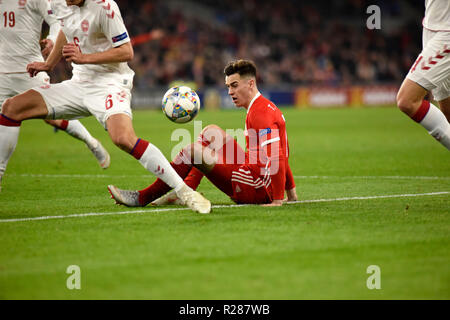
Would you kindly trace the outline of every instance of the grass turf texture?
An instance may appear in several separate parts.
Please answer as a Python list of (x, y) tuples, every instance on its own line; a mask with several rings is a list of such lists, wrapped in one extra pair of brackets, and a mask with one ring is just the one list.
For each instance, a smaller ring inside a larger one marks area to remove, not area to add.
[[(211, 215), (200, 215), (187, 210), (152, 212), (150, 207), (143, 213), (15, 222), (0, 222), (0, 298), (5, 299), (450, 299), (450, 222), (450, 194), (441, 195), (292, 204), (270, 209), (257, 206), (215, 208)], [(300, 110), (285, 109), (291, 150), (290, 160), (300, 200), (426, 193), (450, 190), (450, 164), (448, 151), (427, 134), (424, 129), (393, 108), (370, 109)], [(137, 161), (112, 145), (106, 133), (93, 117), (82, 121), (111, 153), (112, 163), (108, 170), (102, 171), (87, 148), (62, 132), (56, 134), (40, 120), (23, 122), (17, 149), (9, 164), (0, 195), (0, 219), (143, 210), (115, 206), (106, 189), (107, 184), (134, 189), (145, 187), (155, 179)], [(193, 124), (179, 125), (170, 123), (160, 111), (136, 111), (134, 123), (138, 135), (155, 143), (168, 158), (173, 148), (179, 149), (179, 141), (170, 141), (172, 130), (183, 128), (193, 131)], [(198, 118), (205, 125), (215, 123), (225, 128), (242, 128), (246, 112), (240, 111), (201, 112)], [(216, 206), (233, 203), (205, 179), (199, 188)], [(68, 290), (66, 269), (70, 264), (81, 267), (81, 290)], [(368, 265), (378, 265), (381, 269), (381, 290), (369, 290), (366, 285)]]

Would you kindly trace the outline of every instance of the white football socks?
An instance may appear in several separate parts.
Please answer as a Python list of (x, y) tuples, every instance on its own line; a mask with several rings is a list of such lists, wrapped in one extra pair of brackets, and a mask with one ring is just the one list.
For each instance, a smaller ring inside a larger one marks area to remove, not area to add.
[(0, 125), (0, 177), (2, 177), (5, 171), (10, 158), (14, 151), (16, 147), (18, 140), (20, 130), (20, 126), (8, 126)]
[(97, 147), (98, 143), (98, 141), (94, 138), (92, 136), (89, 132), (80, 121), (76, 120), (70, 120), (72, 121), (68, 121), (68, 125), (65, 131), (66, 132), (73, 137), (78, 139), (81, 140), (86, 143), (88, 147), (93, 148)]
[(424, 118), (419, 122), (428, 132), (432, 136), (443, 145), (450, 150), (450, 125), (445, 116), (440, 109), (435, 106), (431, 103), (428, 111)]
[(185, 185), (182, 178), (176, 172), (162, 153), (157, 147), (150, 143), (149, 144), (145, 151), (142, 155), (139, 161), (146, 169), (154, 174), (172, 188), (177, 190)]

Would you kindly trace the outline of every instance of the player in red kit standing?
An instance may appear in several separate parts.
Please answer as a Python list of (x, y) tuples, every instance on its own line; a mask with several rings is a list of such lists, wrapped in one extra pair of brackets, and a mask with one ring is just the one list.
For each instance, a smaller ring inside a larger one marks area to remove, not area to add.
[[(257, 89), (256, 80), (256, 66), (252, 61), (244, 60), (237, 60), (229, 63), (225, 68), (225, 81), (230, 96), (237, 107), (243, 107), (247, 109), (245, 124), (246, 148), (245, 153), (234, 139), (218, 126), (210, 125), (204, 128), (197, 141), (184, 148), (171, 163), (178, 173), (191, 188), (195, 189), (204, 175), (217, 187), (237, 203), (262, 204), (273, 206), (279, 206), (283, 204), (285, 191), (289, 202), (297, 200), (296, 188), (291, 170), (288, 163), (289, 153), (288, 141), (284, 116), (274, 103), (263, 97)], [(171, 188), (159, 179), (147, 188), (139, 191), (122, 190), (114, 186), (108, 187), (116, 202), (128, 206), (144, 206), (152, 202), (156, 204), (165, 204), (175, 196), (173, 192), (166, 194)]]

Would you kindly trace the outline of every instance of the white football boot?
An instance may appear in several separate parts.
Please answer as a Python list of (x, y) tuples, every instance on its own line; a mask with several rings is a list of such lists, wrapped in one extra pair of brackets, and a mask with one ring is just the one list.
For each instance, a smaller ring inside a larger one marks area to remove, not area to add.
[(113, 185), (108, 185), (108, 190), (111, 195), (111, 198), (115, 200), (116, 204), (123, 205), (130, 207), (142, 207), (139, 203), (139, 193), (138, 191), (130, 190), (123, 190), (118, 188)]
[(184, 204), (178, 197), (174, 189), (172, 189), (172, 190), (159, 198), (150, 203), (152, 204), (151, 205), (159, 206), (164, 205), (172, 205), (170, 204), (179, 205), (184, 205)]
[(208, 200), (199, 193), (195, 191), (186, 185), (184, 184), (176, 193), (179, 199), (186, 205), (194, 211), (203, 214), (207, 214), (211, 212), (211, 204), (209, 200)]
[(99, 163), (101, 167), (101, 168), (106, 169), (110, 166), (110, 156), (106, 149), (103, 147), (101, 143), (97, 139), (97, 145), (96, 147), (88, 146), (88, 147), (94, 155)]

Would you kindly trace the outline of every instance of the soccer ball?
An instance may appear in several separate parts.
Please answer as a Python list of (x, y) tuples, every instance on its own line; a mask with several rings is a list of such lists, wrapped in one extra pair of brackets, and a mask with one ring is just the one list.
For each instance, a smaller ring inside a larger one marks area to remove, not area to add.
[(169, 89), (165, 94), (162, 101), (162, 109), (167, 118), (172, 121), (178, 123), (185, 123), (191, 121), (197, 115), (200, 108), (200, 100), (196, 92), (190, 88), (186, 86), (177, 86)]

